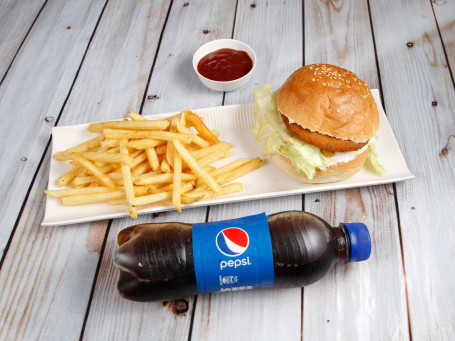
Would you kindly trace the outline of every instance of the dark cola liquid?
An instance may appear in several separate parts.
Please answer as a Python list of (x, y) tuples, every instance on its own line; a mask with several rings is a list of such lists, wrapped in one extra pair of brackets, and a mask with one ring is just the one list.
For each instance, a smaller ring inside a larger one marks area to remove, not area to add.
[[(197, 289), (192, 246), (192, 225), (180, 223), (160, 223), (136, 225), (123, 230), (119, 233), (118, 240), (120, 246), (115, 254), (115, 264), (120, 268), (119, 291), (124, 298), (137, 301), (172, 300), (197, 295)], [(350, 258), (350, 245), (348, 232), (342, 224), (337, 228), (332, 227), (323, 220), (311, 214), (298, 211), (276, 213), (268, 217), (274, 261), (274, 287), (301, 287), (315, 282), (320, 279), (338, 262), (348, 262)]]
[(120, 267), (120, 278), (118, 284), (119, 293), (124, 297), (131, 300), (142, 301), (170, 300), (192, 296), (197, 294), (197, 289), (194, 265), (192, 243), (192, 225), (180, 223), (161, 223), (157, 224), (145, 224), (133, 226), (122, 230), (117, 237), (120, 246), (115, 255), (115, 264)]

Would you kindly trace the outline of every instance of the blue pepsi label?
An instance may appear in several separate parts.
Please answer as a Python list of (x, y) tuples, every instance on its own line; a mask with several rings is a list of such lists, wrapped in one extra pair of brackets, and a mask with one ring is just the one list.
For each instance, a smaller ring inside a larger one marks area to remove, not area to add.
[(203, 293), (242, 290), (257, 288), (273, 287), (274, 281), (274, 268), (272, 248), (267, 216), (263, 213), (236, 219), (198, 224), (194, 224), (192, 230), (194, 262), (197, 285), (199, 293)]

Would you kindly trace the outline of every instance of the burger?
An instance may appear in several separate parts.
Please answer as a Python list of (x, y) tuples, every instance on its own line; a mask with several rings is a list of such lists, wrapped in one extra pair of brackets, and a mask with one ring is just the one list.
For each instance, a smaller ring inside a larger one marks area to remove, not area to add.
[(358, 172), (364, 165), (367, 160), (373, 170), (381, 176), (384, 170), (379, 163), (374, 145), (375, 137), (379, 124), (379, 115), (376, 103), (367, 84), (350, 71), (336, 66), (325, 64), (311, 64), (296, 70), (285, 82), (277, 92), (273, 92), (271, 86), (267, 84), (252, 93), (256, 100), (255, 122), (251, 128), (256, 134), (256, 139), (264, 141), (264, 154), (269, 155), (280, 168), (298, 180), (308, 183), (326, 183), (344, 180)]

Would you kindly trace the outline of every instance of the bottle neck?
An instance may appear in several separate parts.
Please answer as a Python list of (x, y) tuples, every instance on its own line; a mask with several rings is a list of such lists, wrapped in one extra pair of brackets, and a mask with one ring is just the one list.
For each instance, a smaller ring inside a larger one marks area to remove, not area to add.
[(338, 257), (339, 261), (343, 261), (345, 263), (349, 263), (351, 256), (351, 245), (350, 240), (349, 233), (347, 229), (344, 225), (345, 224), (341, 224), (337, 227), (339, 228), (334, 228), (335, 233), (337, 240), (337, 247)]

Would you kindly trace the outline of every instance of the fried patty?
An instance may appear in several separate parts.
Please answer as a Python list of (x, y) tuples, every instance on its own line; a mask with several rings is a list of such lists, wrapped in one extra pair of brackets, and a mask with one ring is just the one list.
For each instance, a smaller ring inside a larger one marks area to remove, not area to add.
[(290, 123), (288, 118), (285, 115), (281, 114), (281, 116), (287, 128), (295, 135), (302, 140), (323, 149), (331, 151), (346, 152), (358, 150), (365, 146), (368, 142), (357, 143), (353, 141), (340, 139), (338, 138), (316, 132), (313, 132), (308, 129), (303, 128), (296, 123)]

